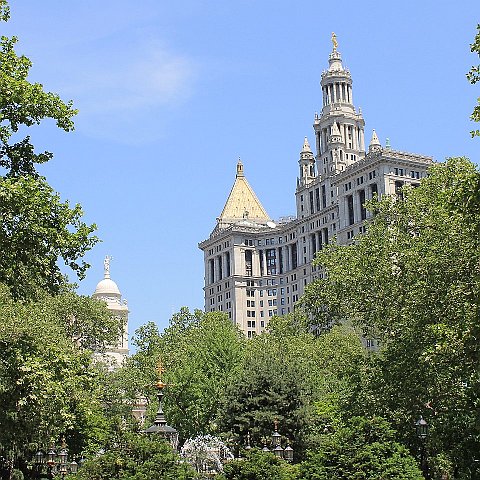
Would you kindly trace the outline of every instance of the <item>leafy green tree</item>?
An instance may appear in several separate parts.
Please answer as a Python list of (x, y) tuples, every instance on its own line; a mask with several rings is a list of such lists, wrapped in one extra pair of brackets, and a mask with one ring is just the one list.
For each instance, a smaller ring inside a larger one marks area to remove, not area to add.
[(214, 433), (216, 429), (214, 419), (228, 380), (241, 360), (245, 338), (224, 314), (216, 312), (204, 313), (197, 311), (192, 314), (186, 309), (182, 309), (179, 313), (174, 315), (168, 327), (162, 335), (154, 324), (148, 324), (137, 331), (135, 339), (138, 351), (128, 359), (127, 365), (122, 374), (132, 397), (140, 393), (146, 394), (150, 399), (152, 414), (156, 408), (156, 393), (154, 385), (158, 377), (157, 367), (160, 362), (166, 370), (162, 380), (168, 384), (165, 394), (165, 411), (169, 423), (177, 429), (184, 439), (202, 434)]
[(342, 398), (348, 398), (350, 372), (364, 357), (364, 352), (358, 337), (352, 332), (339, 328), (318, 337), (304, 330), (305, 319), (298, 315), (289, 315), (272, 320), (269, 325), (269, 332), (258, 336), (248, 342), (245, 358), (237, 375), (231, 377), (222, 406), (218, 414), (219, 430), (232, 434), (234, 442), (245, 447), (248, 433), (253, 446), (269, 443), (274, 426), (274, 419), (278, 420), (280, 434), (291, 442), (295, 450), (296, 459), (301, 458), (306, 449), (314, 445), (318, 435), (339, 413)]
[(195, 474), (192, 468), (186, 463), (181, 462), (179, 457), (163, 439), (156, 435), (147, 435), (127, 431), (120, 435), (116, 444), (112, 446), (102, 454), (94, 456), (87, 460), (77, 475), (70, 478), (80, 480), (186, 480), (195, 478)]
[(474, 458), (480, 447), (480, 382), (478, 377), (480, 353), (479, 337), (480, 245), (480, 214), (474, 207), (478, 194), (479, 174), (474, 165), (465, 159), (449, 159), (446, 163), (433, 166), (418, 189), (403, 189), (403, 199), (387, 197), (370, 205), (376, 214), (365, 233), (348, 246), (333, 245), (318, 256), (317, 265), (322, 265), (328, 275), (309, 286), (304, 301), (306, 308), (323, 324), (349, 318), (362, 327), (366, 336), (380, 339), (381, 352), (372, 358), (368, 381), (358, 388), (365, 396), (355, 395), (351, 400), (359, 414), (379, 415), (389, 419), (404, 441), (413, 448), (418, 444), (413, 425), (420, 414), (430, 423), (430, 433), (427, 447), (432, 457), (443, 453), (456, 468), (459, 475), (468, 475)]
[[(0, 166), (6, 173), (0, 178), (0, 282), (9, 286), (14, 297), (21, 300), (33, 298), (40, 289), (56, 295), (66, 283), (56, 262), (60, 259), (82, 279), (89, 265), (80, 258), (98, 241), (92, 234), (96, 225), (87, 226), (81, 219), (83, 212), (79, 205), (71, 208), (67, 202), (62, 203), (59, 197), (35, 169), (35, 164), (43, 163), (53, 158), (50, 152), (36, 153), (28, 135), (19, 141), (25, 129), (46, 119), (53, 119), (58, 127), (68, 132), (73, 129), (73, 117), (76, 113), (71, 102), (65, 103), (54, 93), (45, 92), (41, 84), (29, 82), (27, 78), (32, 64), (26, 56), (17, 56), (14, 49), (17, 39), (1, 36), (0, 41)], [(0, 22), (9, 20), (9, 9), (6, 0), (0, 0)]]
[(362, 417), (354, 417), (344, 425), (338, 427), (331, 433), (326, 433), (318, 450), (310, 454), (308, 459), (301, 466), (301, 480), (361, 480), (365, 479), (374, 480), (420, 480), (424, 478), (417, 465), (415, 460), (409, 453), (405, 447), (396, 442), (394, 433), (385, 421), (380, 418), (367, 419)]
[[(8, 170), (8, 176), (36, 175), (35, 164), (46, 162), (52, 158), (52, 154), (48, 152), (36, 154), (28, 136), (14, 143), (9, 143), (14, 138), (18, 138), (21, 128), (39, 124), (46, 119), (51, 119), (55, 121), (58, 127), (68, 132), (72, 130), (74, 126), (72, 118), (77, 112), (73, 107), (72, 101), (64, 103), (57, 94), (45, 92), (42, 85), (38, 83), (30, 83), (27, 78), (32, 64), (27, 57), (17, 55), (14, 48), (17, 41), (16, 37), (9, 38), (2, 35), (0, 42), (0, 165)], [(7, 1), (1, 0), (0, 7), (0, 21), (8, 21), (10, 12)]]
[[(467, 74), (467, 78), (472, 85), (480, 81), (480, 65), (477, 66), (472, 66), (470, 70)], [(474, 43), (471, 44), (471, 52), (480, 55), (480, 23), (477, 27), (477, 35), (475, 36)], [(471, 119), (476, 122), (480, 122), (480, 96), (477, 100), (477, 103), (471, 116)], [(480, 136), (480, 131), (479, 129), (471, 131), (472, 138), (474, 136)]]
[[(103, 323), (106, 313), (106, 307), (91, 299), (76, 298), (71, 294), (49, 298), (45, 296), (37, 303), (20, 303), (13, 300), (5, 286), (0, 285), (0, 400), (2, 407), (0, 411), (0, 454), (12, 460), (28, 459), (39, 446), (46, 448), (53, 442), (58, 442), (62, 435), (66, 435), (70, 447), (76, 452), (87, 450), (90, 444), (99, 445), (108, 431), (109, 416), (104, 408), (106, 372), (102, 369), (102, 365), (94, 362), (92, 351), (84, 348), (81, 341), (72, 341), (71, 315), (79, 312), (78, 318), (89, 317), (89, 321)], [(98, 345), (104, 340), (110, 340), (119, 327), (113, 323), (94, 344)], [(82, 335), (82, 331), (89, 333), (90, 325), (84, 331), (78, 322), (74, 329), (75, 334)]]
[(246, 458), (238, 459), (231, 461), (225, 466), (223, 475), (218, 476), (219, 480), (294, 480), (299, 479), (297, 467), (279, 459), (273, 454), (260, 451), (254, 449), (247, 453)]

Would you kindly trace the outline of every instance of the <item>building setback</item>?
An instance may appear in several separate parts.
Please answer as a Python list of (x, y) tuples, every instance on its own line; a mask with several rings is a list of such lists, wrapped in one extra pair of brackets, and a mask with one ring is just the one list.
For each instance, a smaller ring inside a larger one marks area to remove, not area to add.
[(329, 57), (329, 67), (321, 76), (323, 104), (320, 115), (314, 117), (315, 156), (306, 137), (300, 154), (296, 193), (296, 217), (287, 217), (273, 223), (245, 178), (242, 161), (238, 161), (235, 181), (224, 208), (211, 235), (198, 246), (204, 252), (205, 274), (205, 311), (225, 311), (248, 337), (263, 332), (272, 316), (291, 312), (308, 284), (322, 273), (311, 265), (316, 253), (335, 236), (337, 244), (349, 244), (355, 235), (365, 232), (365, 223), (371, 215), (363, 206), (371, 197), (395, 194), (405, 184), (417, 186), (433, 161), (432, 157), (392, 150), (388, 144), (382, 148), (374, 129), (367, 153), (365, 148), (364, 129), (365, 123), (360, 109), (356, 109), (353, 103), (351, 74), (343, 65), (336, 41), (333, 37), (333, 49)]

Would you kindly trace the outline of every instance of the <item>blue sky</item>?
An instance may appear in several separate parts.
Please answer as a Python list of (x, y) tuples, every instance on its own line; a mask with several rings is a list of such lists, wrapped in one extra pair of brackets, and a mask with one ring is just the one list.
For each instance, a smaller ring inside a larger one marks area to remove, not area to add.
[(370, 1), (204, 0), (72, 1), (58, 0), (11, 0), (12, 20), (2, 27), (2, 34), (19, 36), (18, 50), (34, 61), (30, 79), (74, 102), (80, 111), (73, 134), (61, 132), (48, 122), (31, 130), (34, 145), (54, 152), (54, 159), (40, 170), (63, 198), (83, 205), (87, 222), (96, 222), (102, 243), (86, 256), (92, 266), (78, 293), (91, 294), (103, 274), (103, 257), (108, 254), (114, 257), (110, 271), (130, 306), (130, 332), (151, 319), (164, 329), (172, 313), (182, 307), (203, 308), (203, 256), (196, 244), (209, 236), (233, 183), (237, 158), (243, 159), (246, 176), (272, 219), (295, 212), (294, 193), (299, 153), (306, 135), (313, 146), (312, 124), (315, 112), (321, 111), (320, 74), (329, 61), (331, 31), (336, 32), (344, 64), (352, 70), (354, 103), (363, 110), (368, 140), (374, 127), (383, 145), (387, 136), (394, 149), (431, 155), (440, 162), (447, 156), (468, 156), (477, 163), (480, 139), (471, 139), (468, 132), (475, 126), (469, 121), (480, 87), (469, 85), (464, 74), (480, 59), (469, 51), (480, 17), (478, 0)]

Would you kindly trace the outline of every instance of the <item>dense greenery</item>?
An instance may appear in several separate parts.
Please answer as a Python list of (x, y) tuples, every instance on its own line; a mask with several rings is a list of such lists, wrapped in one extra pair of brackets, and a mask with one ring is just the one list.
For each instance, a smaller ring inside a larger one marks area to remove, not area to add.
[[(101, 364), (95, 363), (91, 351), (87, 347), (93, 332), (95, 336), (94, 346), (99, 348), (118, 336), (118, 324), (108, 315), (105, 306), (89, 298), (67, 294), (52, 298), (46, 295), (38, 302), (20, 303), (13, 300), (5, 286), (0, 285), (0, 404), (0, 453), (10, 458), (30, 458), (35, 450), (57, 442), (62, 435), (66, 436), (73, 451), (89, 450), (100, 443), (109, 430), (106, 419), (103, 401), (105, 396), (107, 375)], [(96, 329), (92, 331), (92, 324), (97, 324)], [(100, 324), (105, 331), (100, 332)]]
[(72, 476), (71, 479), (86, 480), (187, 480), (195, 478), (194, 470), (187, 464), (180, 462), (178, 456), (165, 441), (156, 435), (148, 435), (130, 432), (124, 432), (119, 435), (116, 443), (104, 453), (95, 456), (88, 460), (76, 476)]
[(279, 459), (271, 453), (254, 450), (247, 453), (246, 458), (238, 459), (229, 462), (225, 467), (223, 475), (218, 476), (219, 480), (295, 480), (299, 478), (297, 466), (289, 464)]
[(469, 475), (480, 447), (480, 384), (478, 373), (480, 369), (479, 316), (480, 214), (475, 206), (479, 173), (470, 161), (456, 158), (432, 167), (429, 175), (417, 189), (403, 189), (403, 199), (388, 196), (370, 206), (377, 212), (366, 233), (349, 246), (332, 246), (319, 256), (317, 262), (325, 268), (328, 275), (310, 286), (304, 300), (306, 308), (322, 323), (349, 318), (363, 328), (366, 336), (380, 339), (381, 353), (372, 357), (363, 376), (357, 375), (358, 390), (345, 411), (352, 413), (384, 416), (399, 432), (399, 438), (413, 449), (417, 442), (412, 424), (422, 414), (430, 424), (428, 448), (434, 464), (436, 456), (447, 457), (459, 475)]
[(196, 311), (192, 314), (186, 308), (173, 316), (169, 327), (160, 335), (155, 324), (147, 324), (138, 331), (134, 340), (137, 346), (137, 352), (128, 359), (127, 365), (122, 374), (133, 399), (140, 391), (150, 398), (153, 405), (152, 411), (156, 408), (155, 391), (153, 386), (158, 377), (158, 368), (159, 361), (166, 370), (163, 380), (169, 385), (165, 402), (165, 410), (171, 423), (180, 431), (183, 439), (203, 434), (215, 433), (216, 427), (214, 419), (226, 385), (239, 363), (243, 353), (244, 337), (225, 315), (217, 312), (207, 313)]
[(358, 337), (352, 332), (339, 327), (319, 338), (304, 329), (305, 320), (296, 314), (283, 317), (271, 320), (268, 334), (258, 336), (247, 343), (245, 356), (237, 375), (231, 378), (218, 414), (218, 421), (220, 429), (231, 433), (236, 444), (245, 446), (247, 433), (254, 445), (261, 446), (268, 442), (274, 428), (274, 420), (278, 420), (280, 434), (295, 446), (297, 460), (302, 458), (306, 448), (314, 442), (317, 434), (331, 418), (348, 386), (349, 371), (365, 357)]
[(387, 422), (378, 418), (367, 419), (358, 417), (354, 417), (345, 424), (336, 429), (333, 433), (324, 435), (322, 442), (317, 451), (311, 453), (308, 459), (301, 465), (301, 478), (305, 480), (361, 480), (365, 479), (374, 480), (422, 480), (423, 476), (418, 467), (415, 460), (409, 453), (405, 447), (396, 442), (394, 433), (389, 427)]

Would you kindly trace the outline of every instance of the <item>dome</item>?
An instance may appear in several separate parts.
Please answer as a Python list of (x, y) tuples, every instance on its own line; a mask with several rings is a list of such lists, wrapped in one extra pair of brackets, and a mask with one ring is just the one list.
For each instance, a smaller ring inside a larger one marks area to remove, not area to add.
[(95, 296), (102, 295), (116, 295), (121, 296), (121, 294), (117, 285), (114, 281), (108, 278), (105, 278), (99, 282), (96, 287), (95, 291), (93, 295)]

